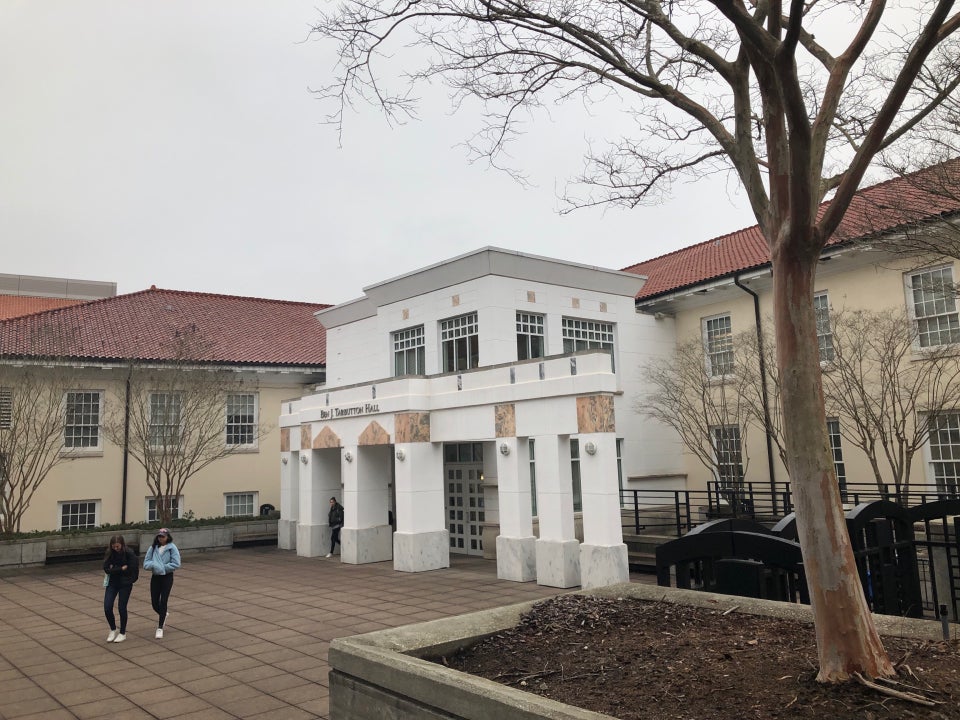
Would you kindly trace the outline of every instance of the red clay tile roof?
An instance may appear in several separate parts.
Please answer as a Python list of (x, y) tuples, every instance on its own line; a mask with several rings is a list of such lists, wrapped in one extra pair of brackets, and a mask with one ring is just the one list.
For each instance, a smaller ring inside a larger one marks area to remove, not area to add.
[(85, 302), (85, 300), (45, 297), (23, 296), (0, 294), (0, 320), (26, 315), (51, 309), (65, 307)]
[[(960, 158), (915, 173), (877, 184), (858, 191), (837, 231), (829, 241), (829, 247), (860, 238), (864, 238), (960, 212)], [(723, 236), (627, 267), (624, 271), (648, 276), (648, 281), (637, 296), (637, 300), (646, 300), (684, 288), (768, 265), (770, 261), (767, 245), (758, 226), (752, 226)], [(820, 214), (830, 205), (828, 200), (820, 206)]]
[(0, 357), (50, 357), (106, 361), (136, 360), (161, 362), (175, 359), (179, 353), (190, 361), (234, 364), (280, 365), (317, 367), (325, 363), (326, 331), (313, 314), (328, 305), (167, 290), (152, 288), (144, 291), (98, 300), (17, 318), (0, 321)]

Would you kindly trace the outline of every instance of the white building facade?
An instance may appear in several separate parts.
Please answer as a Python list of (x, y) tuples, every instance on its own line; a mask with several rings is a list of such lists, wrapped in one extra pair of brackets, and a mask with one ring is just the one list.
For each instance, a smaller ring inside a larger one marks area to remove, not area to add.
[(630, 477), (676, 477), (681, 471), (679, 444), (670, 431), (644, 418), (637, 406), (642, 400), (639, 368), (652, 359), (674, 352), (673, 321), (636, 313), (634, 299), (645, 277), (491, 248), (486, 248), (365, 288), (363, 297), (316, 313), (327, 330), (327, 381), (316, 393), (283, 404), (281, 419), (281, 500), (280, 545), (306, 557), (326, 554), (331, 537), (327, 519), (330, 496), (345, 504), (341, 561), (355, 564), (392, 560), (396, 570), (417, 572), (450, 566), (450, 553), (482, 554), (492, 526), (499, 577), (557, 587), (596, 587), (628, 580), (627, 550), (621, 533), (620, 488)]

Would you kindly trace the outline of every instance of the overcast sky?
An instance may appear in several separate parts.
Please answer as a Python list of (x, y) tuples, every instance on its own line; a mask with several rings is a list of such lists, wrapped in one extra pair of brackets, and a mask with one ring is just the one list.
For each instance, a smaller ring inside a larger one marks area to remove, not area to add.
[(585, 210), (561, 217), (557, 212), (565, 182), (580, 170), (587, 140), (597, 140), (617, 108), (560, 108), (536, 119), (512, 153), (535, 186), (526, 189), (502, 172), (469, 162), (461, 144), (479, 127), (477, 115), (451, 114), (443, 87), (427, 97), (420, 121), (391, 129), (376, 108), (363, 106), (348, 119), (342, 142), (323, 118), (330, 109), (309, 92), (333, 79), (333, 47), (303, 39), (323, 0), (83, 0), (3, 0), (0, 7), (0, 231), (4, 247), (0, 272), (113, 281), (122, 293), (157, 287), (333, 303), (360, 296), (362, 287), (489, 244), (604, 267), (620, 268), (754, 223), (742, 192), (723, 178), (675, 187), (672, 200), (656, 208)]

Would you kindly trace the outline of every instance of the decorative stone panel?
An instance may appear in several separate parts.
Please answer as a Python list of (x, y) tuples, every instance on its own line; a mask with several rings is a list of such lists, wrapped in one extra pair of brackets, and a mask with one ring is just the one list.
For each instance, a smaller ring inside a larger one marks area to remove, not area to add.
[(578, 429), (578, 433), (604, 433), (615, 432), (614, 399), (609, 395), (594, 395), (576, 398)]
[(397, 413), (395, 416), (395, 437), (397, 443), (430, 442), (430, 413)]
[(328, 427), (324, 427), (313, 441), (312, 446), (313, 449), (327, 449), (341, 447), (340, 438)]
[(280, 452), (290, 452), (290, 429), (286, 427), (280, 429)]
[(362, 446), (381, 445), (388, 445), (391, 443), (389, 433), (378, 423), (373, 420), (361, 434), (358, 440), (358, 445)]
[(495, 427), (496, 437), (500, 438), (505, 437), (516, 437), (516, 429), (515, 405), (511, 404), (501, 404), (495, 406)]
[(300, 425), (301, 438), (300, 441), (300, 449), (303, 451), (310, 449), (312, 444), (312, 427), (310, 423)]

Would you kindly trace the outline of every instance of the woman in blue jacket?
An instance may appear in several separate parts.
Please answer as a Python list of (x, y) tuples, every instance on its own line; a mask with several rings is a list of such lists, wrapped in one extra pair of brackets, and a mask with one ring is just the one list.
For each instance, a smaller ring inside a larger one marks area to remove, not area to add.
[(144, 561), (144, 569), (152, 572), (150, 589), (152, 605), (159, 618), (158, 626), (154, 636), (159, 639), (163, 637), (169, 597), (173, 584), (174, 571), (182, 565), (179, 550), (173, 542), (169, 529), (161, 528), (156, 535), (151, 547), (147, 550)]

